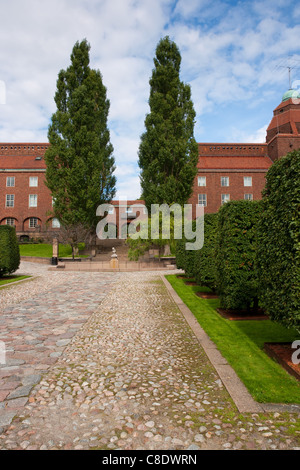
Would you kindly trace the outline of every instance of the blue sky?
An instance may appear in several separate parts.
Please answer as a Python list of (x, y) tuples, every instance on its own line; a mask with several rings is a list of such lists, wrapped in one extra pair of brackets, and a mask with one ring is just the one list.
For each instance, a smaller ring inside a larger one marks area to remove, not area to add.
[(196, 113), (195, 136), (198, 142), (264, 142), (266, 128), (272, 117), (273, 109), (280, 103), (282, 95), (289, 88), (288, 69), (290, 65), (292, 83), (300, 79), (300, 2), (286, 0), (236, 1), (177, 0), (11, 0), (0, 4), (1, 29), (0, 34), (0, 81), (5, 84), (6, 91), (5, 104), (0, 104), (0, 142), (46, 142), (48, 125), (55, 106), (53, 99), (59, 70), (68, 67), (73, 46), (77, 40), (87, 39), (91, 46), (91, 66), (101, 71), (110, 103), (109, 125), (117, 168), (117, 197), (137, 198), (140, 194), (137, 158), (140, 136), (144, 130), (144, 119), (148, 110), (149, 86), (156, 46), (160, 39), (168, 34), (176, 43), (182, 55), (181, 80), (190, 84)]

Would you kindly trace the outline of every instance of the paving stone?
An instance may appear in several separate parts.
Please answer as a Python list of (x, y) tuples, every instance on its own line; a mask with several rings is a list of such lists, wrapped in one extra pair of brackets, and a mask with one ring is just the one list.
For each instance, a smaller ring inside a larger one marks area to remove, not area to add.
[[(299, 414), (295, 413), (287, 419), (285, 414), (271, 412), (267, 414), (254, 413), (241, 416), (204, 351), (161, 281), (159, 273), (75, 273), (45, 272), (45, 268), (28, 266), (41, 276), (29, 288), (20, 284), (22, 297), (16, 292), (16, 299), (5, 297), (0, 320), (0, 340), (8, 330), (11, 349), (11, 359), (24, 362), (0, 369), (1, 384), (8, 385), (2, 391), (11, 393), (0, 405), (1, 449), (23, 448), (28, 450), (77, 449), (152, 449), (186, 449), (190, 450), (211, 449), (292, 449), (300, 447), (298, 436), (289, 434), (289, 425), (299, 423)], [(16, 418), (10, 427), (14, 415), (5, 408), (6, 404), (18, 408)]]
[(26, 386), (19, 387), (8, 395), (7, 399), (9, 399), (9, 400), (18, 398), (25, 397), (29, 395), (33, 387), (32, 385), (24, 385)]
[(12, 421), (16, 414), (15, 412), (9, 411), (3, 412), (1, 409), (0, 412), (0, 428), (4, 428), (6, 426), (10, 425)]
[(42, 376), (37, 374), (34, 374), (30, 375), (26, 375), (23, 379), (22, 377), (22, 382), (24, 386), (34, 385), (40, 382)]

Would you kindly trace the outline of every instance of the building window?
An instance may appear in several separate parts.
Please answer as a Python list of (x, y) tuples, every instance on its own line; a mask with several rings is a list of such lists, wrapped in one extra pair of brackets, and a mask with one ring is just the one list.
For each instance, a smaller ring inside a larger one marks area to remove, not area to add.
[(14, 187), (15, 185), (15, 177), (7, 177), (6, 182), (6, 186), (9, 187)]
[(60, 223), (58, 219), (57, 218), (53, 218), (52, 221), (52, 228), (60, 228)]
[(34, 217), (33, 217), (29, 219), (29, 228), (34, 228), (38, 226), (38, 219)]
[(251, 187), (252, 185), (252, 177), (244, 177), (244, 186), (247, 187)]
[(132, 207), (127, 207), (126, 209), (126, 213), (131, 214), (133, 211)]
[(32, 187), (37, 187), (38, 185), (38, 177), (30, 177), (29, 180), (29, 186)]
[(108, 210), (108, 214), (112, 215), (113, 213), (114, 215), (114, 208), (109, 208)]
[(207, 205), (207, 195), (205, 194), (198, 194), (198, 205), (204, 207), (208, 206)]
[(11, 218), (7, 218), (6, 221), (6, 225), (15, 226), (15, 219)]
[(223, 204), (229, 201), (230, 201), (230, 194), (222, 194), (221, 197), (221, 204)]
[(35, 194), (33, 195), (29, 195), (29, 207), (37, 207), (37, 195)]
[(229, 177), (221, 177), (221, 186), (224, 187), (228, 187), (229, 185)]
[(206, 178), (205, 176), (201, 176), (199, 177), (198, 178), (198, 187), (205, 187), (206, 185)]
[(244, 198), (245, 200), (249, 200), (252, 201), (253, 199), (253, 194), (244, 194)]
[(7, 194), (6, 197), (6, 207), (14, 207), (14, 195), (10, 194)]

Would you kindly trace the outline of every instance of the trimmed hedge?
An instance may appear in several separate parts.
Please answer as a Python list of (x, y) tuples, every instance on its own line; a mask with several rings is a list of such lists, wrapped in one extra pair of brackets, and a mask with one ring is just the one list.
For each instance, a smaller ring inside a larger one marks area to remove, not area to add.
[(194, 269), (194, 276), (196, 281), (198, 285), (202, 286), (206, 286), (215, 291), (217, 288), (215, 257), (218, 214), (212, 213), (210, 214), (204, 214), (204, 244), (201, 250), (195, 251), (195, 258), (193, 267)]
[(262, 214), (258, 226), (258, 259), (259, 279), (261, 286), (261, 304), (271, 319), (280, 323), (287, 327), (293, 327), (300, 332), (300, 151), (293, 151), (275, 162), (268, 171), (266, 178), (266, 184), (262, 201)]
[(20, 260), (20, 256), (19, 247), (16, 234), (15, 227), (4, 225), (0, 227), (0, 278), (7, 274), (10, 274), (14, 272), (19, 268)]
[(216, 246), (216, 258), (217, 288), (220, 299), (220, 307), (228, 309), (240, 309), (253, 307), (258, 308), (258, 278), (255, 264), (256, 262), (256, 227), (261, 209), (259, 201), (250, 201), (240, 200), (238, 201), (231, 201), (225, 204), (219, 209), (218, 216)]
[[(194, 268), (196, 250), (186, 250), (185, 245), (189, 240), (186, 239), (184, 235), (181, 240), (176, 240), (175, 251), (176, 261), (176, 265), (178, 269), (183, 269), (188, 277), (194, 277), (195, 273), (195, 266)], [(192, 229), (194, 232), (196, 227), (196, 223), (194, 220), (192, 223)]]
[[(183, 269), (188, 277), (194, 278), (199, 285), (206, 286), (214, 290), (216, 289), (215, 255), (215, 244), (217, 219), (218, 214), (204, 214), (204, 244), (201, 250), (186, 250), (185, 247), (186, 242), (191, 241), (184, 238), (176, 241), (176, 265), (178, 269)], [(192, 229), (195, 231), (197, 222), (193, 221)]]

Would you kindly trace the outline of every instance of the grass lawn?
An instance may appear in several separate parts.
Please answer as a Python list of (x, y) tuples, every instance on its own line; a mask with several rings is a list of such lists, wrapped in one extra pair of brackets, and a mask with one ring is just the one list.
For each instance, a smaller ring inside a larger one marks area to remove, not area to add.
[(0, 286), (2, 286), (8, 284), (24, 279), (30, 278), (32, 276), (26, 276), (8, 275), (10, 276), (5, 276), (2, 278), (0, 278)]
[(288, 330), (282, 326), (269, 320), (233, 321), (221, 317), (216, 310), (219, 306), (219, 299), (204, 300), (200, 298), (194, 293), (204, 289), (198, 286), (189, 286), (184, 283), (184, 279), (179, 278), (175, 275), (167, 275), (166, 278), (183, 301), (193, 313), (201, 326), (216, 345), (221, 353), (232, 367), (245, 385), (255, 400), (262, 403), (300, 403), (300, 382), (285, 371), (280, 365), (270, 358), (262, 349), (265, 342), (288, 342), (300, 339), (298, 333), (292, 330)]
[[(43, 257), (48, 258), (52, 258), (52, 244), (20, 244), (20, 255), (23, 256)], [(65, 245), (59, 244), (59, 257), (72, 257), (72, 250), (70, 245)]]

